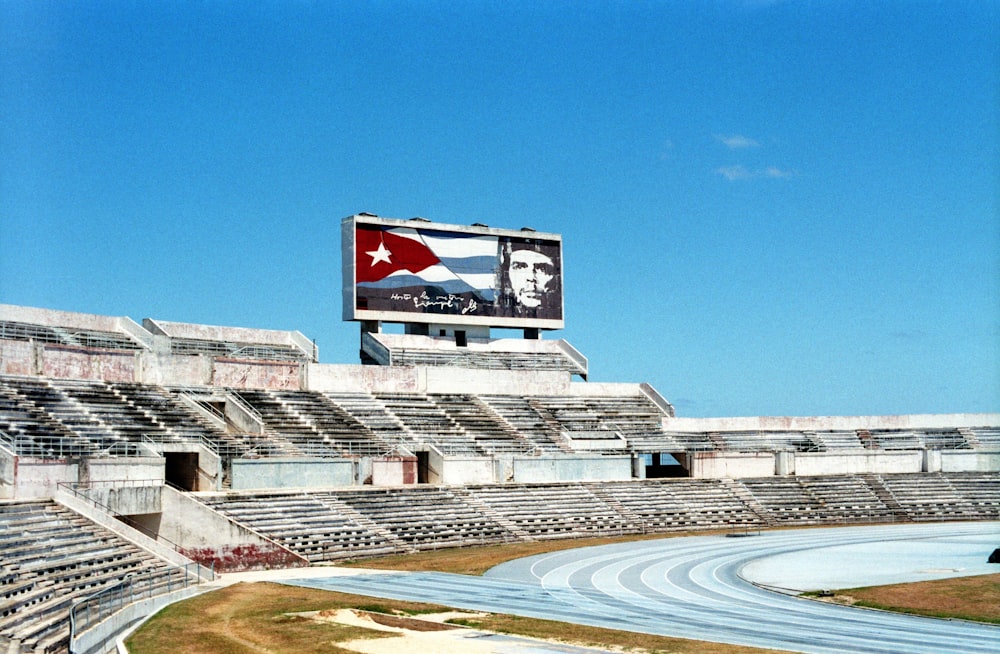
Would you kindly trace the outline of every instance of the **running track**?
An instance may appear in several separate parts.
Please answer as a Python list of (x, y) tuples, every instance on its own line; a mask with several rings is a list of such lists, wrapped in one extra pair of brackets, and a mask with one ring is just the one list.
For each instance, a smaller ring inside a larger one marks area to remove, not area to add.
[[(751, 537), (704, 536), (647, 541), (578, 549), (520, 559), (495, 567), (482, 578), (440, 573), (384, 573), (290, 581), (298, 585), (386, 598), (428, 602), (461, 608), (558, 620), (579, 624), (687, 638), (821, 654), (850, 652), (888, 654), (906, 653), (1000, 653), (1000, 627), (877, 612), (806, 600), (754, 585), (739, 574), (750, 563), (811, 549), (821, 561), (824, 549), (847, 545), (947, 541), (975, 542), (981, 548), (992, 542), (983, 559), (1000, 543), (1000, 522), (880, 526), (767, 532)], [(880, 565), (877, 558), (859, 557), (857, 567)]]

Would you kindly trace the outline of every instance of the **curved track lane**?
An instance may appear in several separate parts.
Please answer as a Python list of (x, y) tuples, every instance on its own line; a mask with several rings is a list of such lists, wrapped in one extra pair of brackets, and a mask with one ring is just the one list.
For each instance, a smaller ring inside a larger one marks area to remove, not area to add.
[[(959, 524), (905, 525), (768, 532), (749, 538), (705, 536), (647, 541), (571, 550), (521, 559), (498, 566), (481, 578), (435, 573), (379, 574), (296, 582), (315, 587), (384, 597), (431, 602), (472, 609), (554, 619), (581, 624), (688, 638), (814, 653), (864, 652), (876, 654), (1000, 653), (1000, 627), (871, 611), (805, 600), (756, 586), (740, 574), (751, 562), (810, 549), (822, 558), (824, 548), (853, 544), (961, 539), (985, 542), (1000, 542), (1000, 523), (963, 523)], [(857, 566), (880, 565), (877, 560), (860, 561)]]

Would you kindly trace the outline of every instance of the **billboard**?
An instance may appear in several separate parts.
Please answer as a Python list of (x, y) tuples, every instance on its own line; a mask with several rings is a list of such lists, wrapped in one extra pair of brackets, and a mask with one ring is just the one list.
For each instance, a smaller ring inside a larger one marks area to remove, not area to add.
[(524, 328), (557, 329), (563, 327), (562, 256), (560, 235), (529, 231), (502, 230), (481, 226), (462, 226), (433, 223), (419, 219), (397, 220), (362, 214), (345, 218), (342, 224), (344, 319)]

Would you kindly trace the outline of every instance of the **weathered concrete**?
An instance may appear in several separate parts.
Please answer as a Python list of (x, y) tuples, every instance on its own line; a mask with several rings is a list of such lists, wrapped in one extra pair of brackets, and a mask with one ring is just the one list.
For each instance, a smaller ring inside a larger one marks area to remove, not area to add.
[(169, 346), (165, 352), (149, 352), (142, 355), (137, 381), (149, 384), (192, 386), (208, 385), (212, 384), (212, 358), (204, 355), (170, 355)]
[(39, 374), (39, 368), (37, 364), (36, 349), (36, 344), (25, 341), (19, 341), (0, 339), (0, 374), (28, 376)]
[(158, 534), (178, 545), (185, 556), (219, 572), (230, 572), (248, 570), (304, 566), (309, 564), (307, 560), (276, 542), (242, 525), (237, 524), (209, 507), (169, 487), (164, 487), (162, 498), (163, 509), (158, 526)]
[(56, 494), (59, 483), (77, 482), (79, 478), (80, 459), (47, 459), (24, 457), (17, 457), (15, 472), (15, 479), (11, 499), (52, 498)]
[(557, 454), (537, 457), (512, 457), (513, 483), (528, 483), (562, 481), (604, 481), (627, 480), (632, 479), (632, 458), (628, 455), (587, 456), (583, 455), (561, 455)]
[(240, 343), (252, 343), (265, 345), (293, 346), (302, 351), (304, 355), (311, 356), (314, 351), (318, 353), (313, 343), (300, 332), (296, 331), (270, 330), (264, 329), (208, 325), (176, 322), (147, 318), (143, 322), (143, 327), (152, 334), (178, 338)]
[(390, 456), (371, 460), (371, 484), (375, 486), (391, 486), (415, 484), (417, 480), (417, 458), (413, 456)]
[(136, 545), (141, 548), (174, 565), (181, 566), (190, 565), (193, 561), (175, 550), (171, 546), (127, 525), (91, 502), (64, 489), (60, 489), (54, 496), (56, 502), (78, 513)]
[(981, 413), (976, 414), (918, 414), (904, 415), (785, 417), (777, 416), (698, 418), (673, 417), (664, 420), (665, 428), (672, 431), (699, 433), (703, 432), (750, 431), (827, 431), (895, 429), (948, 429), (968, 427), (1000, 427), (1000, 413)]
[(274, 457), (259, 459), (233, 459), (232, 464), (232, 490), (239, 490), (281, 488), (325, 488), (335, 486), (349, 486), (357, 483), (354, 460), (344, 459), (327, 459), (299, 457)]
[(126, 605), (122, 609), (73, 638), (70, 643), (70, 651), (85, 653), (108, 651), (114, 651), (114, 641), (118, 634), (131, 626), (135, 622), (153, 614), (167, 606), (205, 591), (201, 586), (192, 584), (176, 591), (137, 601)]
[(88, 498), (106, 507), (117, 514), (129, 516), (134, 515), (160, 513), (162, 509), (161, 497), (164, 485), (150, 485), (122, 486), (97, 486), (80, 491)]
[(699, 479), (711, 479), (774, 476), (776, 469), (775, 454), (771, 452), (753, 452), (749, 453), (706, 451), (686, 453), (686, 467), (691, 477)]
[(247, 360), (215, 358), (213, 362), (212, 385), (237, 388), (261, 388), (291, 390), (302, 389), (302, 365), (296, 362)]
[(78, 482), (127, 481), (142, 481), (151, 484), (162, 484), (164, 480), (164, 458), (159, 456), (134, 456), (130, 457), (85, 458), (80, 461)]
[(941, 472), (993, 472), (1000, 471), (1000, 452), (968, 451), (941, 451)]
[(442, 463), (440, 483), (451, 485), (480, 484), (492, 484), (497, 483), (494, 461), (491, 457), (444, 456)]
[(0, 446), (0, 499), (13, 499), (17, 477), (16, 471), (17, 469), (18, 457), (5, 447)]
[(795, 452), (795, 474), (802, 476), (810, 476), (840, 474), (885, 474), (922, 472), (924, 462), (924, 451), (897, 451), (861, 450), (843, 453), (839, 452)]

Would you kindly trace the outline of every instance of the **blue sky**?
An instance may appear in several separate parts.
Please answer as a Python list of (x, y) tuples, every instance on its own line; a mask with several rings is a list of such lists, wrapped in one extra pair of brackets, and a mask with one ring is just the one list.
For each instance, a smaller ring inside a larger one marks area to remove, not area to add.
[(565, 338), (589, 357), (592, 381), (650, 382), (686, 416), (891, 414), (1000, 411), (1000, 36), (1000, 4), (993, 2), (401, 2), (1, 2), (0, 10), (0, 302), (91, 313), (301, 331), (318, 342), (323, 363), (357, 363), (358, 327), (340, 320), (340, 219), (357, 212), (562, 233), (565, 259), (566, 329), (546, 336)]

